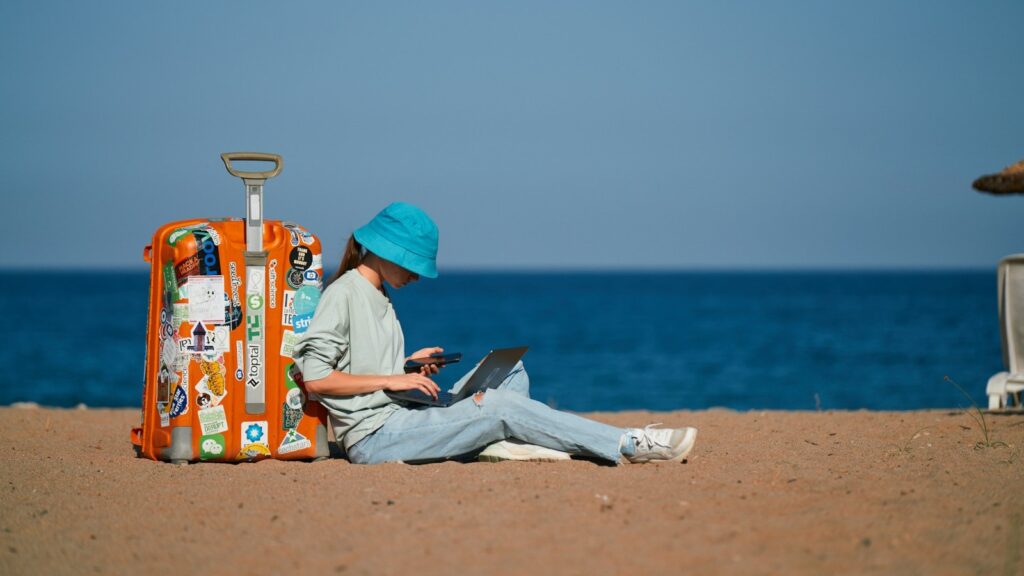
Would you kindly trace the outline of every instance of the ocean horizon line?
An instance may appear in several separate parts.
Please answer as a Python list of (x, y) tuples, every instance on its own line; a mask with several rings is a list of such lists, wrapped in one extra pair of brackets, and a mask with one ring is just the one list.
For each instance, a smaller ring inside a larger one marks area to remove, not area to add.
[[(990, 267), (970, 266), (891, 266), (887, 265), (855, 266), (666, 266), (525, 266), (501, 267), (483, 265), (469, 266), (439, 267), (439, 273), (457, 275), (545, 275), (556, 274), (579, 275), (665, 275), (720, 274), (780, 275), (801, 274), (811, 275), (820, 274), (967, 274), (996, 273), (996, 264)], [(147, 274), (151, 271), (149, 266), (84, 266), (0, 266), (0, 275), (37, 274), (98, 273)], [(335, 264), (323, 267), (325, 271), (334, 271), (339, 266)]]
[[(568, 412), (581, 414), (596, 413), (614, 414), (632, 412), (660, 413), (664, 414), (686, 412), (690, 413), (705, 412), (717, 412), (750, 413), (755, 412), (770, 413), (891, 413), (934, 412), (953, 414), (964, 413), (971, 410), (974, 406), (942, 406), (907, 408), (868, 408), (862, 407), (854, 408), (840, 407), (820, 408), (736, 407), (716, 405), (711, 406), (676, 408), (659, 408), (627, 407), (619, 409), (565, 410)], [(0, 409), (29, 410), (62, 410), (66, 411), (85, 410), (127, 410), (134, 411), (141, 410), (141, 401), (138, 405), (132, 404), (114, 405), (77, 403), (73, 405), (59, 405), (28, 400), (14, 400), (7, 404), (0, 404)], [(998, 416), (1020, 414), (1017, 412), (1003, 410), (989, 413)]]

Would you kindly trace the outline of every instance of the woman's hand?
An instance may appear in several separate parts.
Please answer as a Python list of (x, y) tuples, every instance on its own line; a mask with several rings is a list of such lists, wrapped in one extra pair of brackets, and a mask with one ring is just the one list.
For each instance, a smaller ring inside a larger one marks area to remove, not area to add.
[(419, 373), (411, 373), (407, 374), (387, 376), (385, 382), (384, 389), (393, 391), (410, 390), (419, 390), (437, 400), (439, 390), (439, 386), (429, 378)]
[[(426, 358), (434, 354), (442, 354), (445, 350), (440, 347), (431, 347), (418, 350), (406, 359), (406, 363), (411, 359), (419, 359)], [(439, 373), (440, 367), (435, 364), (427, 364), (420, 368), (419, 373), (425, 376), (429, 376)]]

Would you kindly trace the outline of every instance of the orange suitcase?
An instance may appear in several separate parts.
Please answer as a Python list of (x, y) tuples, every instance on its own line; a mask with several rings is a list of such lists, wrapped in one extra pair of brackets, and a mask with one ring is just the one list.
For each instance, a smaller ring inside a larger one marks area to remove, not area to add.
[[(319, 299), (323, 278), (320, 243), (317, 238), (296, 224), (263, 219), (263, 183), (279, 173), (283, 164), (279, 155), (254, 153), (222, 153), (227, 172), (244, 180), (247, 218), (220, 218), (185, 220), (160, 226), (143, 256), (151, 265), (150, 298), (141, 427), (132, 430), (132, 439), (142, 457), (173, 462), (258, 460), (263, 458), (310, 459), (329, 455), (325, 409), (306, 394), (300, 374), (289, 357), (296, 340), (307, 327)], [(240, 172), (233, 168), (232, 161), (273, 161), (274, 169), (264, 172)]]

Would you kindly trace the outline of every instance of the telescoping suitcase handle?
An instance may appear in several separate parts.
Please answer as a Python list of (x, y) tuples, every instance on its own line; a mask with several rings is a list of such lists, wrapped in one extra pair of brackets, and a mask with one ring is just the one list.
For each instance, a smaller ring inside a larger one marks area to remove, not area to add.
[[(254, 256), (263, 252), (262, 242), (263, 238), (262, 228), (263, 214), (263, 185), (265, 181), (278, 175), (283, 167), (283, 160), (281, 156), (276, 154), (253, 152), (227, 152), (220, 155), (227, 170), (231, 175), (241, 178), (245, 184), (247, 197), (246, 230), (246, 248), (247, 256)], [(274, 168), (269, 171), (237, 171), (232, 165), (232, 161), (265, 161), (274, 163)]]
[[(221, 153), (222, 159), (228, 172), (232, 175), (242, 179), (246, 189), (247, 208), (245, 232), (246, 236), (245, 264), (246, 268), (245, 286), (246, 294), (246, 356), (244, 360), (247, 370), (245, 393), (245, 413), (252, 415), (264, 414), (266, 410), (265, 375), (264, 365), (266, 354), (264, 297), (266, 290), (266, 273), (267, 254), (263, 249), (263, 186), (266, 180), (279, 174), (283, 166), (283, 158), (275, 154), (248, 152)], [(264, 161), (273, 162), (275, 166), (271, 171), (253, 172), (238, 171), (233, 168), (231, 161)]]
[[(221, 154), (222, 159), (228, 172), (234, 176), (245, 179), (260, 179), (264, 180), (272, 178), (278, 175), (283, 167), (283, 160), (280, 155), (268, 153), (250, 152), (230, 152)], [(260, 161), (273, 162), (275, 165), (273, 170), (258, 172), (252, 172), (238, 171), (233, 168), (231, 164), (232, 161)]]

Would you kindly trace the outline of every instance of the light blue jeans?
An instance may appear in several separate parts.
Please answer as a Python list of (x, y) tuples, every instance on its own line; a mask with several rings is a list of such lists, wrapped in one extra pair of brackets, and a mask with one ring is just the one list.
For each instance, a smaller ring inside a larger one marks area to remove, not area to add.
[[(348, 457), (352, 463), (367, 464), (400, 461), (409, 462), (439, 460), (471, 454), (497, 441), (514, 438), (524, 442), (570, 453), (594, 457), (617, 463), (620, 456), (620, 440), (626, 430), (553, 409), (529, 398), (529, 378), (521, 361), (498, 387), (487, 391), (479, 403), (471, 396), (448, 407), (426, 407), (404, 408), (390, 416), (381, 428), (349, 448)], [(473, 373), (475, 367), (453, 386), (452, 392), (457, 393)]]

